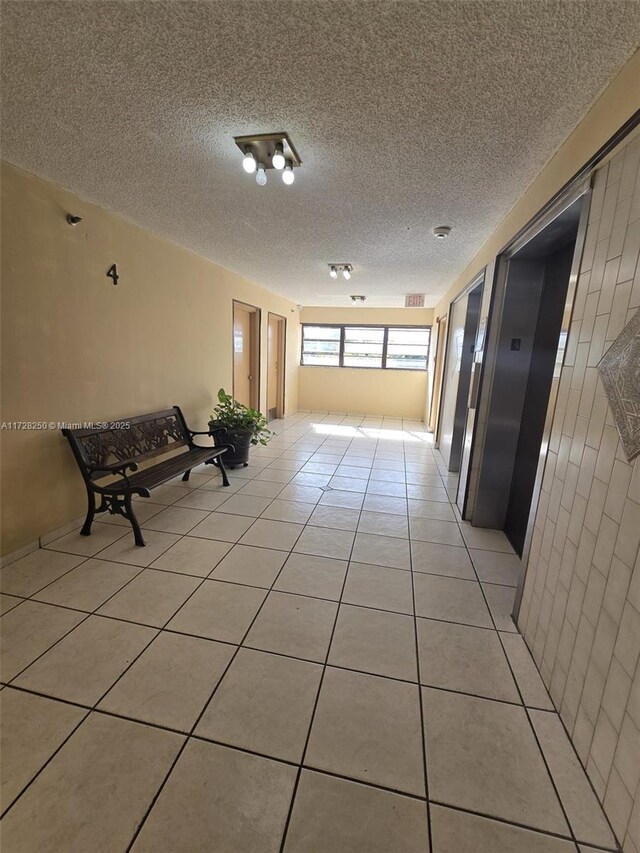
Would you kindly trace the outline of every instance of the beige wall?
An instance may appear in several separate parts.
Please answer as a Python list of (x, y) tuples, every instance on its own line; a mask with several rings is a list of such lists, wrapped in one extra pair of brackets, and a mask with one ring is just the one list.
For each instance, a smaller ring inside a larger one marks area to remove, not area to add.
[[(299, 409), (322, 412), (342, 412), (422, 419), (425, 411), (427, 387), (427, 372), (411, 371), (311, 367), (299, 368)], [(433, 314), (432, 309), (376, 308), (353, 307), (341, 308), (308, 307), (302, 310), (300, 320), (304, 323), (387, 324), (424, 326), (431, 325)]]
[(640, 107), (640, 52), (639, 50), (607, 88), (516, 204), (498, 226), (473, 259), (454, 281), (434, 309), (434, 317), (439, 317), (446, 313), (451, 302), (504, 247), (576, 173), (618, 130)]
[[(267, 310), (288, 318), (286, 411), (297, 410), (299, 313), (292, 303), (178, 246), (156, 236), (37, 177), (3, 163), (2, 170), (2, 421), (96, 421), (181, 405), (194, 428), (205, 427), (215, 393), (221, 385), (232, 390), (232, 298), (244, 301), (262, 308), (261, 406), (265, 407), (266, 373)], [(22, 431), (2, 431), (2, 554), (8, 554), (85, 512), (85, 493), (69, 448), (58, 430)], [(114, 261), (121, 277), (117, 287), (104, 275)], [(64, 219), (68, 210), (84, 218), (73, 228)]]
[(599, 360), (640, 307), (640, 135), (635, 135), (595, 176), (593, 195), (574, 307), (527, 572), (519, 624), (555, 703), (626, 853), (637, 853), (640, 847), (640, 457), (627, 463), (597, 369)]

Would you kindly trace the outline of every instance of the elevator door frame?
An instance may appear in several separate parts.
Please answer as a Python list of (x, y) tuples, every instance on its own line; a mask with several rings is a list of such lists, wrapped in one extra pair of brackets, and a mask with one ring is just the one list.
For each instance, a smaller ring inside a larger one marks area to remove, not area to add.
[(547, 407), (528, 519), (512, 616), (517, 623), (526, 575), (541, 488), (551, 437), (551, 432), (557, 401), (562, 369), (566, 355), (568, 337), (575, 300), (577, 282), (581, 266), (590, 208), (592, 182), (591, 177), (568, 193), (543, 217), (503, 252), (498, 259), (496, 286), (501, 286), (500, 300), (504, 300), (508, 266), (509, 260), (543, 230), (567, 208), (582, 197), (582, 202), (566, 296)]
[[(464, 392), (466, 413), (464, 420), (465, 421), (460, 442), (460, 450), (457, 470), (450, 472), (460, 475), (462, 468), (462, 459), (468, 423), (469, 407), (469, 399), (476, 355), (482, 308), (482, 302), (485, 280), (485, 269), (483, 269), (450, 304), (448, 311), (449, 323), (443, 375), (443, 386), (441, 396), (441, 413), (440, 432), (442, 428), (442, 416), (448, 400), (446, 383), (448, 362), (450, 355), (450, 348), (453, 343), (452, 337), (454, 325), (453, 320), (455, 304), (467, 299), (463, 329), (463, 347), (466, 333), (466, 327), (468, 311), (468, 299), (475, 291), (479, 291), (480, 303), (478, 309), (478, 319), (474, 336), (472, 357), (469, 361), (468, 370), (468, 377), (463, 376), (461, 371), (458, 375), (453, 403), (452, 438), (452, 448), (455, 434), (456, 412), (460, 404), (460, 397), (463, 386), (468, 386)], [(439, 445), (443, 436), (439, 433)]]

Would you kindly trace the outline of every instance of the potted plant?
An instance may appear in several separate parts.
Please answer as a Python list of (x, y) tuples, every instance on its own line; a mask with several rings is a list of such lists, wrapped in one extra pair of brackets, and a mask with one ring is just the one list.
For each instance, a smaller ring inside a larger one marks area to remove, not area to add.
[(267, 427), (267, 422), (265, 417), (261, 412), (241, 404), (221, 388), (217, 394), (218, 404), (214, 407), (209, 424), (210, 429), (224, 427), (227, 432), (214, 434), (214, 441), (216, 445), (223, 444), (232, 444), (235, 451), (228, 450), (223, 459), (225, 466), (232, 469), (239, 465), (247, 466), (250, 447), (257, 444), (266, 445), (272, 436), (272, 432)]

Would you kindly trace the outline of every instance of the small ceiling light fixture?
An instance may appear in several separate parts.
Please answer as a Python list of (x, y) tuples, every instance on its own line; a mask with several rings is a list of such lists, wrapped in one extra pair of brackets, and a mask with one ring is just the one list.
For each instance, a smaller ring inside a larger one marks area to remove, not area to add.
[(267, 183), (267, 177), (264, 165), (260, 163), (257, 168), (256, 175), (256, 183), (260, 186), (265, 186)]
[(444, 240), (450, 236), (452, 229), (450, 226), (439, 226), (434, 228), (433, 228), (432, 232), (434, 237), (440, 240)]
[(345, 280), (349, 280), (353, 271), (353, 266), (349, 263), (333, 263), (329, 265), (329, 273), (332, 279), (336, 279), (341, 272)]
[(242, 163), (244, 171), (250, 174), (256, 172), (257, 164), (253, 152), (247, 147)]
[(366, 301), (366, 296), (364, 295), (351, 295), (350, 298), (353, 304), (358, 304), (362, 303)]
[(234, 141), (243, 154), (242, 164), (245, 171), (250, 174), (255, 172), (257, 185), (264, 186), (267, 182), (266, 170), (273, 169), (281, 172), (284, 185), (293, 185), (295, 178), (293, 170), (301, 165), (301, 160), (287, 133), (273, 133), (271, 134), (261, 134), (234, 137)]
[(286, 163), (283, 150), (283, 145), (280, 143), (276, 144), (274, 153), (272, 157), (272, 163), (273, 167), (277, 170), (281, 170), (285, 168)]
[(83, 220), (81, 217), (67, 212), (66, 219), (67, 223), (72, 226), (76, 225)]

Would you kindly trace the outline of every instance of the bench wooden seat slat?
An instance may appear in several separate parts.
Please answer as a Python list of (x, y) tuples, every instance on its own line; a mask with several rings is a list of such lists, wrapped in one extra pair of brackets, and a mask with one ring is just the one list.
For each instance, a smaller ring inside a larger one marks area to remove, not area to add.
[[(176, 406), (170, 409), (136, 416), (91, 429), (62, 429), (63, 433), (69, 442), (84, 480), (88, 499), (87, 515), (81, 534), (88, 537), (95, 514), (106, 511), (124, 516), (131, 523), (137, 546), (145, 544), (132, 504), (132, 496), (150, 497), (150, 490), (164, 484), (182, 474), (183, 481), (188, 481), (191, 470), (201, 464), (212, 464), (220, 470), (224, 486), (230, 485), (221, 456), (234, 446), (227, 444), (205, 447), (194, 442), (194, 436), (207, 435), (189, 429), (180, 408)], [(212, 438), (214, 432), (219, 436), (227, 433), (223, 427), (209, 432)], [(100, 498), (100, 504), (96, 507), (96, 496)], [(145, 467), (138, 469), (139, 463), (145, 463)]]

